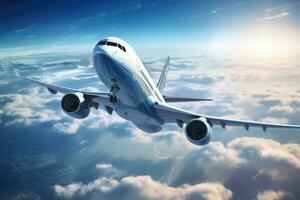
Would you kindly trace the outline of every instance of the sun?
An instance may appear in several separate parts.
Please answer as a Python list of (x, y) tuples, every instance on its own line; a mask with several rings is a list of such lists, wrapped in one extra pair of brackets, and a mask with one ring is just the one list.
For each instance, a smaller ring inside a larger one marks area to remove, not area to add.
[(243, 55), (265, 57), (272, 57), (285, 56), (300, 49), (300, 40), (298, 36), (298, 31), (293, 30), (286, 27), (269, 27), (265, 28), (257, 27), (253, 27), (248, 29), (227, 33), (218, 34), (210, 40), (209, 48), (216, 52), (222, 52), (229, 53), (235, 55)]

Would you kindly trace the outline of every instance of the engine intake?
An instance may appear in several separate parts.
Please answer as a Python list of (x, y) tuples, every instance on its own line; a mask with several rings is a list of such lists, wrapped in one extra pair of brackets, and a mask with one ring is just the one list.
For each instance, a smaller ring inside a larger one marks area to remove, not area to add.
[(191, 143), (198, 145), (205, 145), (209, 143), (212, 136), (212, 131), (211, 127), (207, 122), (206, 118), (201, 117), (201, 118), (194, 119), (189, 122), (186, 126), (185, 128), (185, 132), (186, 136)]
[(79, 96), (75, 94), (66, 94), (62, 99), (61, 104), (63, 111), (68, 115), (75, 118), (81, 119), (85, 118), (89, 115), (90, 111), (89, 107), (88, 106), (84, 101), (82, 103), (80, 100)]

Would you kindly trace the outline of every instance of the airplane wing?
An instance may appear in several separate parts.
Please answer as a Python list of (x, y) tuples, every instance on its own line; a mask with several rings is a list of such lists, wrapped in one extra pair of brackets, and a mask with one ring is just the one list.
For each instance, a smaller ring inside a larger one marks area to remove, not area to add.
[(203, 117), (207, 119), (208, 123), (212, 126), (217, 125), (219, 125), (224, 128), (227, 126), (237, 126), (244, 127), (247, 131), (251, 127), (259, 127), (263, 129), (263, 131), (266, 131), (268, 127), (269, 128), (281, 128), (296, 129), (300, 129), (300, 125), (291, 125), (279, 124), (267, 123), (251, 121), (238, 120), (232, 119), (228, 119), (220, 117), (209, 116), (187, 111), (182, 109), (171, 106), (165, 103), (156, 103), (155, 106), (157, 114), (167, 123), (176, 123), (180, 126), (182, 127), (183, 123), (187, 123), (191, 120), (195, 118)]
[(42, 86), (46, 87), (49, 91), (50, 93), (55, 94), (58, 92), (63, 94), (76, 93), (80, 93), (92, 96), (108, 96), (108, 93), (90, 92), (78, 90), (66, 87), (59, 86), (52, 84), (46, 83), (39, 80), (34, 79), (20, 75), (16, 69), (14, 69), (14, 73), (15, 73), (17, 77), (27, 80), (28, 80)]
[[(76, 93), (80, 93), (84, 95), (84, 98), (89, 100), (90, 103), (91, 101), (92, 106), (97, 109), (99, 105), (103, 106), (107, 106), (111, 107), (113, 105), (112, 104), (109, 100), (109, 93), (91, 92), (74, 89), (66, 87), (59, 86), (51, 84), (38, 80), (23, 76), (19, 74), (17, 70), (13, 69), (17, 77), (30, 81), (39, 85), (42, 86), (46, 87), (50, 93), (54, 94), (59, 93), (65, 94)], [(97, 103), (97, 105), (93, 104), (96, 103)]]

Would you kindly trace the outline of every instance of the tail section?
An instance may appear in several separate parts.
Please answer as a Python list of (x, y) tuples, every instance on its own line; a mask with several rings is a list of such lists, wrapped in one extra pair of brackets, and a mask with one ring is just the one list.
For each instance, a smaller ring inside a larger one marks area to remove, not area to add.
[(162, 71), (161, 75), (157, 84), (157, 87), (162, 94), (163, 89), (164, 91), (165, 85), (166, 80), (169, 67), (170, 59), (170, 57), (168, 57)]

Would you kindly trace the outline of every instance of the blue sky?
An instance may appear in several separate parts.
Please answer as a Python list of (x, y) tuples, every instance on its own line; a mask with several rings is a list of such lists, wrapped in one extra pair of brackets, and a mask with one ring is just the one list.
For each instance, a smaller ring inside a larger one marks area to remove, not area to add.
[[(230, 43), (231, 47), (235, 43), (247, 43), (249, 37), (254, 38), (263, 35), (262, 40), (269, 38), (268, 44), (277, 42), (283, 39), (283, 44), (294, 45), (299, 40), (296, 36), (299, 32), (300, 18), (299, 14), (300, 2), (293, 0), (239, 1), (204, 1), (192, 0), (184, 2), (180, 1), (114, 1), (74, 1), (49, 1), (49, 3), (42, 1), (1, 2), (2, 11), (0, 15), (0, 48), (45, 48), (51, 46), (71, 46), (86, 45), (91, 48), (100, 38), (110, 35), (118, 36), (128, 41), (139, 49), (143, 49), (146, 45), (150, 48), (161, 47), (162, 42), (169, 47), (194, 48), (206, 47), (221, 48), (229, 48), (221, 44)], [(213, 46), (217, 43), (217, 47)]]

